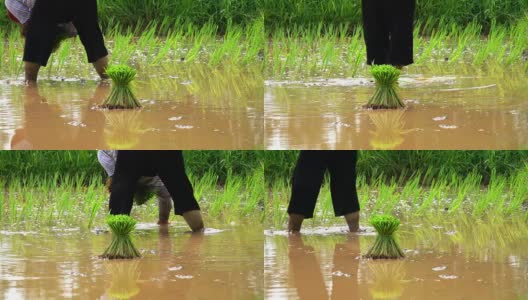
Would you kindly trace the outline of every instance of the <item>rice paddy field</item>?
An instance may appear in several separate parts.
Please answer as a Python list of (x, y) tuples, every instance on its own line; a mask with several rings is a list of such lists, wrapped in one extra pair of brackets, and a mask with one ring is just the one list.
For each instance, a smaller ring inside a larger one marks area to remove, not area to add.
[[(104, 186), (105, 174), (96, 161), (95, 151), (0, 151), (0, 158), (0, 274), (1, 298), (10, 299), (38, 298), (147, 298), (156, 295), (189, 299), (217, 297), (221, 299), (337, 299), (353, 297), (359, 299), (418, 299), (426, 294), (433, 299), (472, 298), (475, 294), (484, 299), (523, 299), (527, 296), (528, 194), (528, 154), (524, 151), (360, 151), (358, 163), (358, 190), (361, 207), (361, 233), (348, 234), (344, 220), (333, 216), (328, 182), (321, 189), (314, 219), (305, 221), (300, 235), (288, 235), (286, 231), (286, 209), (289, 199), (291, 174), (298, 151), (184, 151), (186, 166), (205, 219), (206, 231), (202, 234), (190, 234), (181, 217), (171, 216), (169, 227), (157, 226), (158, 211), (155, 199), (133, 208), (131, 216), (139, 222), (132, 237), (143, 258), (132, 260), (111, 261), (99, 258), (110, 241), (111, 235), (104, 221), (107, 214), (108, 194)], [(376, 234), (367, 219), (374, 214), (390, 214), (400, 219), (402, 225), (395, 235), (406, 257), (398, 260), (370, 260), (362, 257), (374, 241)]]
[(526, 137), (520, 133), (526, 130), (526, 101), (528, 94), (524, 80), (528, 71), (528, 18), (522, 17), (515, 23), (507, 26), (494, 23), (487, 29), (475, 22), (459, 25), (448, 22), (437, 24), (432, 19), (416, 24), (414, 34), (414, 64), (403, 69), (399, 82), (399, 93), (408, 108), (397, 110), (368, 110), (363, 108), (373, 93), (374, 84), (367, 65), (362, 30), (347, 24), (329, 25), (323, 22), (306, 27), (279, 28), (272, 32), (267, 57), (264, 104), (265, 108), (265, 144), (267, 149), (526, 149)]
[[(262, 165), (258, 153), (210, 151), (185, 152), (188, 171), (208, 229), (202, 234), (191, 234), (181, 217), (171, 216), (169, 227), (158, 227), (158, 206), (155, 199), (133, 209), (132, 216), (138, 223), (132, 237), (143, 258), (132, 260), (104, 260), (99, 257), (110, 242), (111, 236), (104, 221), (108, 213), (108, 194), (104, 185), (104, 172), (97, 162), (95, 151), (60, 151), (48, 152), (32, 151), (22, 152), (0, 151), (2, 164), (0, 204), (0, 299), (48, 299), (53, 298), (120, 299), (141, 299), (154, 297), (164, 299), (206, 299), (214, 296), (220, 299), (263, 299), (263, 242), (262, 211), (264, 190)], [(240, 159), (246, 159), (245, 164), (235, 164)], [(55, 160), (56, 164), (50, 165), (49, 160)]]
[[(524, 80), (528, 71), (528, 4), (523, 0), (487, 1), (452, 1), (430, 0), (417, 2), (414, 42), (415, 64), (404, 69), (399, 82), (401, 95), (408, 109), (393, 111), (370, 111), (362, 107), (373, 93), (374, 86), (366, 64), (359, 0), (305, 1), (295, 0), (233, 1), (119, 1), (99, 0), (100, 19), (113, 64), (127, 64), (138, 70), (134, 90), (144, 108), (138, 112), (118, 112), (95, 109), (111, 93), (108, 84), (99, 84), (95, 73), (85, 61), (85, 56), (78, 40), (67, 40), (53, 56), (48, 66), (41, 71), (39, 89), (27, 88), (22, 83), (22, 58), (23, 41), (17, 29), (9, 23), (0, 7), (0, 35), (5, 40), (0, 45), (0, 143), (3, 149), (90, 149), (98, 148), (140, 149), (381, 149), (526, 149), (528, 142), (520, 132), (526, 130), (526, 100), (528, 94)], [(48, 139), (44, 133), (54, 131), (59, 138)]]
[[(223, 28), (210, 22), (198, 26), (180, 19), (172, 20), (167, 19), (159, 22), (155, 21), (132, 28), (118, 23), (112, 23), (106, 31), (105, 37), (112, 64), (123, 64), (132, 66), (138, 73), (131, 87), (143, 108), (139, 110), (105, 110), (96, 108), (110, 95), (110, 82), (101, 82), (90, 64), (84, 63), (86, 59), (82, 45), (78, 39), (66, 40), (52, 57), (47, 67), (41, 70), (38, 88), (24, 86), (22, 57), (24, 42), (17, 29), (0, 29), (0, 36), (5, 36), (5, 42), (0, 45), (0, 105), (1, 109), (0, 140), (3, 149), (196, 149), (262, 149), (263, 83), (264, 27), (261, 17), (244, 26), (230, 23)], [(50, 139), (47, 132), (55, 132), (57, 137)]]
[[(286, 210), (291, 189), (286, 179), (270, 180), (266, 208), (267, 215), (264, 246), (265, 282), (265, 299), (422, 299), (426, 297), (432, 299), (525, 299), (528, 295), (527, 283), (528, 190), (525, 186), (528, 174), (527, 159), (513, 160), (505, 159), (513, 169), (507, 171), (501, 167), (489, 166), (468, 171), (460, 160), (457, 168), (446, 158), (455, 152), (464, 153), (466, 160), (476, 159), (475, 153), (462, 151), (432, 151), (438, 159), (447, 161), (443, 172), (430, 160), (430, 172), (424, 171), (428, 164), (419, 164), (409, 173), (403, 168), (400, 174), (372, 176), (364, 173), (365, 163), (374, 161), (368, 152), (387, 152), (383, 151), (366, 151), (361, 153), (358, 165), (358, 192), (361, 205), (361, 233), (350, 234), (344, 219), (334, 217), (329, 184), (325, 184), (320, 192), (314, 218), (304, 221), (300, 236), (288, 234), (286, 230), (287, 215)], [(371, 215), (387, 214), (399, 217), (401, 225), (395, 234), (406, 258), (393, 260), (387, 259), (372, 260), (364, 257), (376, 238), (376, 233), (368, 221)], [(479, 162), (493, 164), (488, 152)], [(378, 162), (385, 161), (389, 174), (391, 169), (390, 161), (376, 157)], [(398, 156), (390, 153), (385, 158)]]

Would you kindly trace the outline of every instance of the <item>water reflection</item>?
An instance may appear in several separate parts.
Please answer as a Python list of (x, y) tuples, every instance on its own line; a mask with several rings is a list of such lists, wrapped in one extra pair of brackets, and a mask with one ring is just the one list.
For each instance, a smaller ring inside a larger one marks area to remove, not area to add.
[(345, 233), (323, 234), (315, 230), (301, 236), (268, 235), (265, 242), (266, 296), (270, 298), (307, 299), (422, 299), (426, 294), (428, 299), (519, 299), (528, 294), (528, 290), (525, 285), (528, 273), (528, 228), (524, 218), (512, 218), (499, 221), (500, 217), (476, 219), (466, 216), (440, 216), (423, 218), (405, 219), (399, 234), (399, 240), (407, 258), (400, 260), (369, 260), (360, 257), (374, 241), (376, 235), (368, 234), (353, 235)]
[(264, 101), (265, 109), (265, 144), (267, 149), (449, 149), (523, 149), (528, 147), (528, 136), (522, 133), (528, 131), (528, 108), (527, 104), (528, 90), (520, 78), (526, 77), (518, 70), (504, 70), (498, 74), (457, 68), (444, 70), (411, 68), (400, 83), (402, 98), (407, 100), (409, 108), (403, 112), (383, 114), (362, 109), (370, 96), (373, 88), (368, 79), (318, 79), (302, 81), (266, 81)]
[(263, 134), (262, 77), (249, 70), (241, 70), (233, 66), (226, 66), (221, 69), (215, 69), (197, 64), (196, 66), (177, 71), (140, 77), (135, 84), (135, 91), (144, 108), (138, 111), (111, 112), (95, 109), (106, 98), (110, 91), (109, 85), (97, 85), (91, 81), (80, 81), (42, 80), (37, 88), (29, 88), (15, 82), (1, 81), (0, 100), (0, 143), (4, 149), (104, 149), (108, 148), (133, 149), (249, 149), (262, 148)]

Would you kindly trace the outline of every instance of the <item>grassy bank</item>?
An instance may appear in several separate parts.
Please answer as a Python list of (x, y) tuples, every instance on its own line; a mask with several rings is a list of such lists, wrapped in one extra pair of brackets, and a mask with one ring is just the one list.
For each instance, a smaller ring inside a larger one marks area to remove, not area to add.
[[(207, 22), (212, 22), (222, 28), (226, 28), (229, 21), (242, 25), (250, 24), (257, 18), (264, 14), (267, 28), (271, 30), (296, 26), (306, 26), (322, 22), (328, 25), (340, 25), (346, 23), (356, 26), (361, 23), (361, 0), (330, 0), (326, 1), (312, 0), (223, 0), (217, 1), (209, 0), (197, 1), (175, 0), (152, 0), (148, 1), (134, 0), (98, 0), (100, 21), (105, 29), (110, 28), (116, 21), (128, 27), (138, 27), (138, 20), (142, 20), (147, 23), (152, 21), (163, 22), (169, 22), (176, 19), (181, 19), (192, 24), (201, 25)], [(465, 0), (431, 0), (423, 1), (417, 0), (416, 20), (423, 22), (430, 20), (434, 26), (448, 24), (464, 25), (470, 22), (476, 22), (485, 28), (489, 28), (493, 22), (508, 25), (521, 18), (528, 9), (528, 3), (524, 0), (479, 1)], [(3, 27), (9, 23), (5, 11), (5, 6), (0, 5), (0, 26)]]
[[(79, 183), (90, 184), (92, 178), (99, 178), (100, 183), (106, 176), (104, 169), (98, 164), (96, 151), (0, 151), (0, 179), (5, 183), (22, 182), (33, 177), (33, 181), (28, 181), (29, 187), (40, 182), (34, 180), (40, 178), (52, 178), (56, 176), (55, 185), (69, 178), (85, 178)], [(188, 173), (196, 177), (201, 177), (212, 172), (217, 177), (219, 183), (225, 182), (228, 174), (242, 177), (249, 176), (262, 167), (264, 151), (183, 151)]]
[[(474, 172), (465, 174), (447, 173), (441, 177), (431, 178), (431, 185), (425, 186), (421, 184), (425, 175), (414, 175), (409, 178), (395, 177), (388, 182), (383, 176), (368, 182), (366, 176), (359, 176), (357, 185), (360, 203), (364, 216), (375, 214), (393, 214), (402, 218), (423, 217), (442, 217), (446, 218), (463, 215), (471, 215), (478, 219), (488, 215), (505, 217), (520, 216), (528, 220), (528, 188), (526, 184), (528, 177), (528, 168), (524, 167), (508, 176), (492, 174), (487, 185), (482, 186), (482, 175)], [(291, 187), (286, 183), (278, 181), (273, 184), (268, 193), (265, 210), (269, 224), (274, 227), (279, 228), (283, 227), (287, 219), (287, 208), (291, 191)], [(325, 184), (321, 190), (313, 219), (308, 223), (318, 225), (344, 221), (334, 218), (329, 184)]]
[[(198, 1), (176, 0), (151, 0), (147, 1), (137, 0), (98, 0), (99, 15), (100, 21), (104, 30), (110, 28), (116, 21), (127, 27), (135, 27), (140, 26), (152, 21), (163, 22), (169, 22), (179, 19), (197, 25), (202, 25), (208, 22), (212, 22), (224, 30), (230, 21), (240, 25), (248, 25), (261, 16), (260, 2), (253, 0), (228, 0), (214, 1), (210, 0)], [(0, 5), (0, 26), (3, 27), (7, 24), (11, 23), (7, 18), (4, 4)]]
[[(418, 22), (424, 23), (429, 22), (432, 27), (437, 27), (454, 25), (463, 26), (471, 22), (475, 22), (488, 30), (494, 22), (506, 25), (513, 24), (520, 18), (524, 17), (528, 7), (528, 2), (524, 0), (479, 1), (465, 0), (432, 0), (422, 1), (418, 0), (415, 15)], [(305, 27), (311, 25), (322, 23), (326, 25), (339, 26), (343, 24), (349, 24), (354, 27), (361, 25), (361, 0), (331, 0), (327, 1), (311, 0), (264, 0), (263, 5), (265, 13), (266, 27), (271, 30), (279, 28), (291, 28), (295, 26)], [(427, 33), (432, 32), (428, 29)]]
[[(429, 184), (435, 179), (448, 179), (453, 175), (463, 177), (470, 173), (475, 173), (482, 177), (482, 183), (489, 182), (493, 173), (507, 177), (528, 166), (528, 151), (359, 151), (358, 174), (367, 178), (369, 182), (379, 177), (408, 179), (418, 174), (423, 174), (422, 183)], [(279, 182), (287, 183), (290, 179), (299, 151), (184, 151), (187, 171), (195, 176), (199, 177), (211, 172), (217, 175), (220, 182), (225, 182), (228, 173), (238, 176), (247, 176), (263, 166), (265, 170), (265, 179), (268, 184)], [(56, 174), (61, 177), (74, 177), (82, 174), (86, 178), (96, 177), (104, 178), (104, 172), (97, 162), (96, 151), (0, 151), (0, 177), (5, 181), (20, 181), (31, 176), (38, 177), (52, 177)]]
[[(508, 177), (513, 175), (521, 169), (528, 169), (528, 151), (421, 151), (360, 151), (357, 166), (357, 172), (369, 182), (382, 178), (389, 180), (395, 178), (400, 181), (409, 179), (420, 174), (422, 184), (428, 185), (437, 180), (446, 180), (454, 176), (463, 177), (471, 173), (479, 175), (483, 180), (479, 183), (486, 184), (491, 180), (492, 174)], [(266, 180), (270, 185), (279, 182), (286, 184), (290, 180), (299, 151), (265, 151), (265, 163)]]

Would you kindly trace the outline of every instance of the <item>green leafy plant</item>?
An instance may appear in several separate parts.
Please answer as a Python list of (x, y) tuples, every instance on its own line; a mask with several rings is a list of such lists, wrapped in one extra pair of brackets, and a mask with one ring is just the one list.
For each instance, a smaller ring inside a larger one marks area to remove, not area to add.
[(107, 219), (107, 223), (113, 234), (111, 243), (102, 255), (103, 258), (114, 259), (127, 259), (136, 258), (141, 256), (139, 252), (134, 245), (130, 236), (131, 231), (135, 229), (136, 221), (128, 215), (110, 215)]
[(403, 253), (396, 241), (393, 235), (400, 225), (400, 221), (395, 217), (388, 215), (379, 215), (371, 217), (370, 224), (377, 230), (378, 235), (374, 243), (365, 255), (366, 258), (379, 259), (395, 259), (404, 257)]
[(398, 81), (400, 74), (400, 70), (390, 65), (375, 65), (371, 68), (371, 72), (376, 82), (376, 89), (373, 96), (369, 100), (366, 106), (373, 109), (393, 109), (406, 107), (396, 92)]
[(141, 105), (134, 95), (131, 89), (130, 84), (136, 75), (136, 71), (131, 67), (124, 65), (115, 65), (107, 68), (106, 73), (111, 79), (113, 83), (111, 92), (108, 98), (102, 103), (101, 107), (111, 109), (129, 109), (140, 108)]

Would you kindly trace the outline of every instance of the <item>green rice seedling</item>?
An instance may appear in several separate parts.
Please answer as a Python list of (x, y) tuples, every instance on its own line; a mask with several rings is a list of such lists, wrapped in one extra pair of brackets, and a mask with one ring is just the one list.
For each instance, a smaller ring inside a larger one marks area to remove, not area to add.
[(244, 205), (241, 211), (243, 216), (251, 216), (255, 211), (260, 211), (259, 206), (264, 203), (263, 198), (266, 193), (264, 178), (264, 166), (261, 166), (261, 168), (256, 170), (253, 174), (245, 184), (245, 190), (247, 194)]
[(141, 105), (132, 92), (130, 84), (136, 75), (136, 71), (131, 67), (124, 65), (115, 65), (110, 67), (106, 70), (106, 74), (112, 79), (112, 89), (110, 94), (106, 100), (101, 105), (102, 108), (113, 109), (131, 109), (140, 108)]
[(137, 258), (141, 256), (139, 252), (134, 245), (130, 236), (130, 233), (134, 230), (136, 223), (134, 219), (126, 215), (111, 215), (107, 217), (107, 223), (112, 232), (112, 239), (111, 243), (101, 256), (102, 258), (113, 259), (128, 259)]
[(371, 67), (371, 72), (376, 82), (376, 89), (374, 95), (369, 100), (366, 106), (367, 108), (376, 109), (393, 109), (406, 107), (400, 99), (396, 91), (398, 80), (401, 72), (395, 67), (388, 65), (375, 65)]
[(404, 257), (403, 251), (400, 248), (393, 235), (400, 225), (400, 221), (395, 217), (388, 215), (377, 215), (370, 218), (370, 223), (376, 230), (378, 234), (374, 243), (365, 255), (366, 258), (379, 259), (396, 259)]

